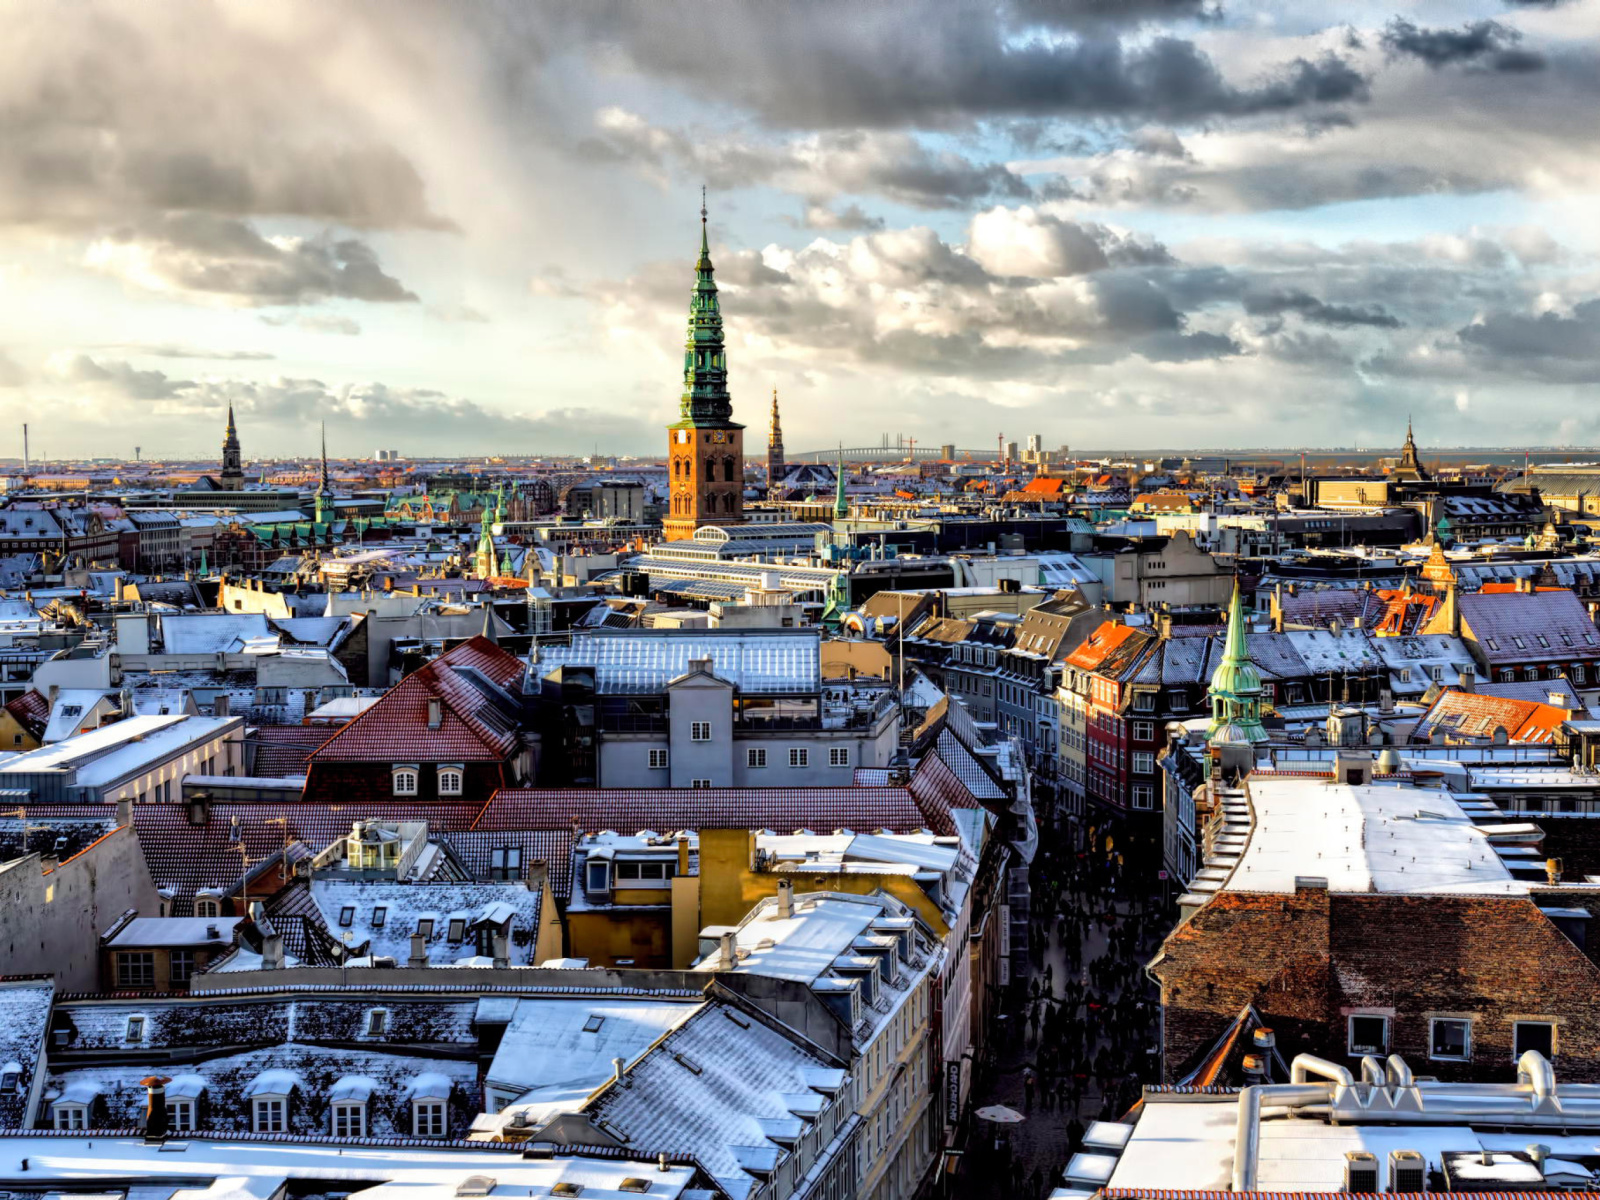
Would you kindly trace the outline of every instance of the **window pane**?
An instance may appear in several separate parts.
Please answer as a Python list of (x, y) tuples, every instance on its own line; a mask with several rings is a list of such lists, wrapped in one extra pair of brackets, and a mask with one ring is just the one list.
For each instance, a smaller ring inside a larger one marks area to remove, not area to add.
[(1547, 1059), (1553, 1059), (1554, 1029), (1553, 1024), (1542, 1022), (1518, 1022), (1515, 1027), (1514, 1055), (1519, 1057), (1528, 1050), (1536, 1050)]
[(1379, 1016), (1355, 1016), (1350, 1018), (1349, 1050), (1353, 1053), (1383, 1053), (1386, 1048), (1386, 1018)]
[(1431, 1056), (1435, 1058), (1450, 1059), (1463, 1059), (1467, 1057), (1469, 1022), (1464, 1020), (1446, 1019), (1435, 1019), (1432, 1023), (1432, 1037)]

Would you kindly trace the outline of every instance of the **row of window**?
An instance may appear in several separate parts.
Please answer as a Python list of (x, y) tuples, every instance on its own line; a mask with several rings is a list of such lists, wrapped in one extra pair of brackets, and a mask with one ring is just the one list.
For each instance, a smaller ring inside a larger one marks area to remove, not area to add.
[[(156, 954), (152, 951), (123, 951), (116, 955), (116, 979), (119, 988), (150, 988), (156, 985)], [(198, 966), (195, 952), (187, 950), (173, 950), (168, 952), (168, 983), (186, 987)], [(139, 1038), (134, 1040), (142, 1040), (142, 1028)]]
[[(281, 1097), (259, 1097), (252, 1101), (252, 1131), (259, 1133), (288, 1133), (288, 1100)], [(361, 1102), (340, 1102), (332, 1105), (329, 1119), (330, 1131), (335, 1137), (366, 1137), (368, 1127), (366, 1105)], [(419, 1100), (413, 1102), (413, 1136), (441, 1138), (447, 1134), (447, 1106), (444, 1100)], [(197, 1101), (191, 1098), (174, 1098), (167, 1101), (168, 1126), (174, 1132), (194, 1132), (198, 1130)], [(53, 1123), (56, 1130), (86, 1130), (89, 1126), (89, 1109), (86, 1104), (57, 1101), (53, 1107)]]
[[(849, 767), (851, 763), (851, 748), (847, 746), (828, 747), (828, 766), (833, 767)], [(748, 747), (747, 752), (747, 767), (758, 769), (768, 767), (768, 749), (764, 747)], [(809, 747), (788, 747), (788, 765), (792, 768), (803, 768), (809, 766)], [(648, 766), (652, 769), (667, 769), (670, 764), (670, 753), (667, 748), (648, 750)], [(692, 741), (710, 741), (709, 723), (695, 722), (692, 726)], [(702, 738), (698, 732), (703, 724), (707, 732)]]
[[(436, 776), (437, 794), (441, 796), (461, 796), (464, 790), (464, 770), (459, 764), (439, 765)], [(392, 768), (392, 793), (397, 796), (414, 796), (419, 795), (420, 767), (413, 765), (398, 765)]]
[[(1586, 685), (1586, 671), (1584, 666), (1576, 664), (1567, 669), (1557, 665), (1551, 665), (1546, 668), (1546, 678), (1550, 680), (1559, 680), (1565, 674), (1569, 676), (1572, 683), (1579, 686)], [(1523, 679), (1529, 682), (1538, 681), (1542, 675), (1538, 666), (1525, 666), (1523, 670)], [(1516, 670), (1512, 668), (1502, 668), (1498, 672), (1500, 682), (1514, 682), (1516, 678)]]
[[(1437, 1017), (1429, 1019), (1429, 1058), (1438, 1061), (1470, 1061), (1472, 1057), (1472, 1019)], [(1350, 1056), (1373, 1055), (1381, 1056), (1389, 1054), (1390, 1018), (1386, 1015), (1354, 1014), (1347, 1021), (1347, 1048)], [(1557, 1052), (1556, 1024), (1546, 1021), (1515, 1021), (1513, 1025), (1513, 1061), (1529, 1050), (1537, 1050), (1547, 1059), (1553, 1060)]]

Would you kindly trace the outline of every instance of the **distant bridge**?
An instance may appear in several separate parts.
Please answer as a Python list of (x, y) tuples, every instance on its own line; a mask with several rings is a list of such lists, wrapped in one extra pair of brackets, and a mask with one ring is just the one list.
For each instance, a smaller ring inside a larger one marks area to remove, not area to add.
[[(785, 461), (795, 463), (835, 463), (841, 456), (848, 462), (876, 462), (939, 461), (943, 458), (941, 445), (918, 446), (913, 450), (900, 446), (879, 446), (818, 450), (785, 454)], [(984, 450), (956, 448), (954, 457), (956, 461), (970, 459), (976, 462), (995, 462), (998, 455), (997, 446)]]

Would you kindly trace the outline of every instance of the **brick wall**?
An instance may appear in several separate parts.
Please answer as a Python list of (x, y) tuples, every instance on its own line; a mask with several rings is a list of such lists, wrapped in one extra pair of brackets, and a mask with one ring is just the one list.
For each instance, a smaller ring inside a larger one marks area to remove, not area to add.
[[(1512, 1063), (1513, 1024), (1517, 1019), (1552, 1020), (1558, 1025), (1556, 1066), (1560, 1079), (1600, 1082), (1600, 969), (1526, 897), (1335, 894), (1304, 888), (1292, 896), (1222, 892), (1168, 938), (1153, 972), (1163, 985), (1167, 1078), (1178, 1078), (1207, 1051), (1248, 1002), (1276, 1032), (1283, 1055), (1311, 1052), (1358, 1069), (1359, 1057), (1348, 1054), (1346, 1019), (1353, 1011), (1389, 1015), (1389, 1049), (1405, 1058), (1417, 1073), (1449, 1079), (1505, 1080)], [(1430, 1059), (1430, 1020), (1437, 1016), (1472, 1020), (1472, 1056), (1466, 1063)], [(1558, 896), (1540, 897), (1538, 903), (1559, 903)]]

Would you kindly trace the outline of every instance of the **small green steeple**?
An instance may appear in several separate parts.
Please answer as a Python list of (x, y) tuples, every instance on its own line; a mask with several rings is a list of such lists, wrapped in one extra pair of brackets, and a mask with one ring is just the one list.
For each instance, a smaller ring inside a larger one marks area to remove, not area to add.
[(842, 521), (848, 517), (849, 510), (845, 492), (845, 462), (841, 448), (838, 463), (834, 509), (835, 520)]
[(319, 484), (315, 494), (314, 523), (318, 525), (331, 524), (333, 511), (333, 497), (327, 462), (325, 422), (321, 426), (321, 466)]
[(1211, 744), (1253, 745), (1267, 742), (1268, 735), (1261, 722), (1262, 682), (1259, 671), (1250, 657), (1247, 642), (1247, 631), (1240, 588), (1236, 579), (1229, 609), (1227, 631), (1222, 658), (1210, 681), (1209, 694), (1212, 710), (1212, 719), (1206, 735)]

